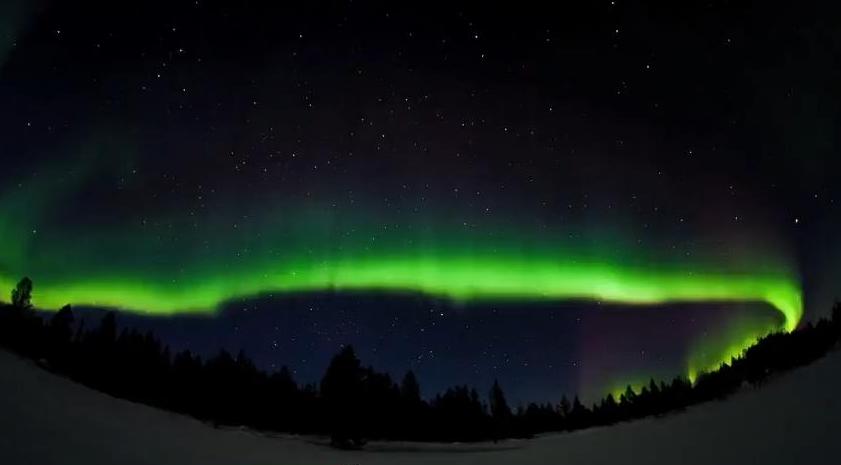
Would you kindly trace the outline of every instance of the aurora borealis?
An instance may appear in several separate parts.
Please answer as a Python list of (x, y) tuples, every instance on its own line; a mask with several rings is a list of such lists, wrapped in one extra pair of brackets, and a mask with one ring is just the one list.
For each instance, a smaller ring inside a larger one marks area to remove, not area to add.
[(352, 343), (364, 358), (396, 374), (412, 368), (434, 388), (457, 383), (483, 386), (498, 378), (515, 399), (556, 399), (559, 392), (589, 396), (676, 375), (690, 377), (716, 368), (771, 331), (789, 331), (823, 313), (839, 292), (839, 203), (838, 110), (823, 103), (836, 101), (840, 71), (831, 65), (838, 28), (831, 16), (719, 3), (663, 8), (643, 2), (587, 2), (522, 9), (468, 2), (424, 6), (371, 2), (227, 5), (223, 2), (85, 2), (8, 2), (0, 17), (0, 301), (23, 275), (34, 280), (34, 305), (52, 311), (66, 304), (96, 313), (100, 307), (118, 310), (120, 317), (165, 335), (173, 346), (205, 352), (246, 349), (265, 368), (286, 364), (312, 379), (339, 345)]
[[(46, 308), (53, 308), (63, 302), (163, 314), (194, 311), (212, 311), (225, 300), (271, 292), (297, 292), (331, 290), (374, 290), (417, 291), (461, 301), (482, 299), (547, 300), (581, 299), (634, 304), (658, 304), (672, 302), (713, 301), (754, 301), (767, 303), (783, 314), (786, 331), (795, 328), (802, 314), (802, 302), (797, 284), (783, 278), (719, 276), (690, 273), (686, 276), (625, 270), (620, 266), (581, 263), (575, 264), (548, 261), (469, 258), (431, 259), (348, 260), (335, 264), (304, 264), (285, 268), (281, 266), (251, 275), (197, 278), (202, 283), (193, 288), (188, 284), (162, 285), (158, 283), (115, 279), (101, 282), (58, 284), (42, 290), (39, 304)], [(11, 289), (13, 281), (8, 279), (5, 283)]]
[[(107, 280), (103, 282), (59, 284), (42, 289), (36, 305), (56, 309), (62, 302), (168, 315), (180, 312), (213, 312), (225, 300), (267, 293), (362, 290), (419, 291), (460, 301), (509, 299), (524, 301), (539, 299), (551, 300), (582, 299), (631, 304), (662, 304), (671, 302), (714, 301), (757, 301), (767, 303), (783, 315), (783, 324), (779, 327), (744, 327), (736, 343), (726, 342), (723, 349), (707, 342), (708, 350), (716, 354), (699, 360), (690, 355), (686, 374), (693, 380), (699, 372), (710, 370), (738, 355), (761, 336), (778, 329), (793, 330), (802, 315), (801, 295), (796, 283), (779, 278), (693, 275), (684, 276), (648, 274), (602, 265), (575, 264), (566, 266), (554, 262), (468, 259), (432, 260), (383, 260), (345, 261), (335, 266), (327, 264), (295, 266), (283, 271), (199, 279), (195, 287), (182, 284), (175, 286), (139, 281)], [(5, 288), (12, 288), (13, 280), (1, 281)]]
[[(307, 225), (305, 234), (295, 233), (302, 222), (292, 215), (287, 224), (256, 220), (262, 224), (259, 242), (231, 227), (219, 250), (202, 247), (202, 256), (219, 259), (210, 262), (173, 250), (145, 238), (142, 232), (111, 231), (109, 236), (83, 230), (78, 237), (49, 238), (41, 249), (38, 227), (21, 221), (5, 225), (6, 235), (19, 237), (31, 252), (27, 254), (17, 247), (3, 257), (7, 268), (26, 272), (41, 283), (34, 302), (38, 307), (55, 309), (67, 303), (166, 316), (182, 313), (214, 314), (224, 302), (258, 295), (329, 291), (388, 291), (419, 292), (460, 302), (485, 301), (583, 300), (636, 305), (659, 305), (676, 302), (762, 302), (782, 315), (780, 327), (743, 326), (733, 340), (706, 345), (705, 356), (690, 354), (686, 373), (691, 378), (728, 360), (770, 330), (794, 330), (803, 314), (802, 292), (795, 274), (789, 269), (726, 272), (725, 264), (659, 263), (655, 255), (631, 258), (627, 246), (611, 248), (625, 251), (626, 265), (620, 258), (582, 254), (583, 247), (560, 240), (545, 247), (524, 235), (497, 236), (491, 241), (462, 234), (455, 240), (447, 234), (423, 247), (412, 247), (418, 240), (404, 233), (395, 239), (381, 233), (377, 244), (318, 238), (319, 226)], [(10, 217), (23, 207), (13, 202), (25, 198), (31, 212), (33, 198), (42, 200), (44, 211), (54, 210), (50, 193), (36, 182), (8, 195), (1, 209)], [(236, 261), (234, 268), (226, 251), (231, 243), (246, 244), (249, 255)], [(202, 232), (213, 227), (194, 227), (188, 242), (202, 242)], [(136, 254), (137, 250), (161, 251), (165, 250), (166, 261), (154, 255)], [(0, 286), (11, 289), (16, 280), (10, 275), (0, 278)], [(51, 261), (74, 248), (74, 254), (64, 259), (71, 267)], [(511, 251), (516, 243), (530, 243), (534, 250)], [(113, 250), (99, 270), (87, 264), (102, 263), (103, 250)], [(282, 244), (291, 242), (306, 255), (284, 250)], [(98, 238), (85, 247), (87, 234)], [(51, 183), (52, 196), (63, 192)], [(602, 243), (596, 250), (612, 250)]]
[[(319, 228), (329, 228), (326, 223), (305, 225), (294, 213), (287, 221), (276, 223), (258, 220), (260, 238), (256, 240), (232, 226), (212, 249), (206, 241), (202, 251), (179, 251), (146, 238), (136, 227), (102, 233), (84, 230), (68, 238), (68, 228), (58, 228), (63, 239), (38, 230), (37, 203), (43, 202), (42, 211), (56, 210), (56, 196), (72, 195), (53, 182), (48, 185), (21, 185), (0, 201), (0, 209), (7, 218), (17, 218), (17, 224), (5, 221), (5, 236), (19, 238), (2, 256), (6, 269), (30, 274), (43, 283), (35, 304), (45, 308), (57, 308), (66, 303), (119, 308), (130, 311), (167, 315), (182, 312), (214, 312), (223, 301), (272, 292), (288, 292), (360, 290), (417, 291), (460, 301), (481, 299), (546, 300), (578, 299), (633, 304), (704, 301), (765, 302), (783, 314), (785, 330), (793, 330), (802, 316), (802, 295), (795, 272), (788, 269), (729, 270), (724, 264), (662, 263), (655, 254), (632, 258), (625, 245), (601, 244), (584, 254), (585, 247), (559, 239), (543, 244), (524, 234), (495, 234), (494, 240), (462, 234), (440, 234), (421, 246), (412, 233), (381, 234), (377, 244), (319, 236)], [(203, 242), (203, 231), (222, 229), (215, 225), (197, 225), (187, 235), (192, 243)], [(232, 264), (229, 246), (243, 243), (250, 254)], [(2, 287), (11, 288), (16, 279), (9, 271), (0, 281)], [(600, 255), (600, 251), (625, 249), (624, 257)], [(166, 260), (154, 255), (136, 254), (137, 249), (165, 253)], [(36, 217), (25, 220), (14, 213), (23, 209)], [(103, 263), (103, 251), (109, 251), (100, 273), (90, 264)], [(515, 244), (529, 244), (530, 248), (516, 250)], [(289, 243), (295, 244), (292, 251), (283, 249)], [(64, 263), (54, 261), (54, 257), (63, 257)]]

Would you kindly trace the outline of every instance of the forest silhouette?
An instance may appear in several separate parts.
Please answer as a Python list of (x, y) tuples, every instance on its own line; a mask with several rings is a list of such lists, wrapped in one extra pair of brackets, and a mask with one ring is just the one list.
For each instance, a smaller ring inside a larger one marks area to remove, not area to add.
[(653, 379), (636, 391), (629, 385), (617, 399), (611, 393), (589, 407), (577, 398), (561, 397), (557, 403), (532, 403), (511, 409), (500, 384), (495, 381), (486, 398), (470, 386), (454, 386), (425, 400), (419, 381), (411, 370), (399, 381), (362, 363), (351, 346), (344, 346), (332, 359), (319, 384), (297, 384), (287, 366), (271, 373), (261, 370), (242, 352), (234, 356), (224, 350), (206, 360), (186, 350), (175, 354), (152, 333), (129, 328), (118, 329), (115, 312), (107, 312), (96, 327), (86, 328), (84, 320), (78, 321), (69, 305), (50, 315), (37, 312), (31, 305), (33, 282), (25, 277), (12, 291), (10, 304), (0, 304), (0, 346), (36, 361), (48, 369), (111, 395), (185, 414), (219, 426), (247, 426), (260, 430), (302, 434), (330, 435), (332, 445), (342, 448), (361, 448), (367, 440), (452, 441), (480, 441), (530, 437), (538, 433), (576, 430), (678, 411), (695, 404), (726, 397), (746, 385), (760, 385), (774, 375), (811, 362), (837, 347), (841, 332), (841, 304), (835, 303), (831, 318), (805, 324), (790, 333), (771, 333), (715, 371), (702, 374), (692, 383), (682, 377), (657, 382)]

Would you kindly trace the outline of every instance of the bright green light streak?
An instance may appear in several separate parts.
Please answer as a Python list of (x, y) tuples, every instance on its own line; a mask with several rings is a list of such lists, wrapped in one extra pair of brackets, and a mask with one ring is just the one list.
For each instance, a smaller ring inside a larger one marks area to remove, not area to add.
[(694, 383), (700, 374), (716, 370), (726, 363), (731, 363), (733, 359), (740, 357), (746, 349), (757, 343), (759, 339), (780, 329), (771, 322), (749, 321), (740, 321), (729, 322), (727, 327), (721, 329), (720, 333), (714, 338), (701, 340), (691, 349), (687, 361), (687, 378)]
[[(348, 259), (319, 264), (279, 265), (264, 271), (206, 278), (200, 281), (178, 281), (165, 283), (119, 278), (39, 284), (33, 302), (46, 308), (56, 308), (66, 303), (115, 307), (128, 311), (167, 315), (186, 312), (213, 313), (223, 301), (265, 293), (285, 293), (330, 290), (360, 290), (415, 291), (465, 302), (484, 299), (539, 300), (567, 300), (576, 299), (628, 304), (661, 304), (675, 302), (766, 302), (783, 314), (785, 331), (794, 329), (803, 315), (800, 288), (791, 280), (776, 276), (764, 276), (690, 273), (671, 270), (658, 272), (598, 263), (570, 263), (534, 260), (464, 258), (432, 259), (413, 257), (404, 259)], [(0, 282), (7, 289), (11, 287), (12, 279)]]

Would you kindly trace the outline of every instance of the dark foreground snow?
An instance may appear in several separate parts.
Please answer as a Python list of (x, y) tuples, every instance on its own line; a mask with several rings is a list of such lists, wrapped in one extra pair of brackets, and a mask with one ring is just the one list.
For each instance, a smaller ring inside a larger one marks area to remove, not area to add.
[(46, 372), (32, 363), (0, 350), (0, 465), (102, 464), (191, 464), (214, 465), (335, 464), (339, 465), (364, 464), (594, 464), (616, 465), (623, 463), (658, 464), (841, 464), (841, 353), (836, 352), (811, 365), (780, 377), (758, 390), (747, 390), (725, 401), (705, 404), (680, 414), (568, 434), (554, 434), (527, 441), (508, 441), (495, 445), (441, 445), (393, 443), (370, 443), (369, 450), (348, 452), (326, 448), (318, 438), (270, 437), (246, 430), (217, 430), (196, 420), (107, 396)]

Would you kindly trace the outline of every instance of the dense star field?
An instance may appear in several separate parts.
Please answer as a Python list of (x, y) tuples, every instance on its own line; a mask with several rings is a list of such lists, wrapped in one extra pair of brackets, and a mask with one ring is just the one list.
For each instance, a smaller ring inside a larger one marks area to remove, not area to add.
[(154, 330), (175, 346), (207, 353), (244, 348), (266, 369), (288, 364), (303, 381), (314, 381), (340, 344), (355, 344), (363, 361), (398, 374), (414, 368), (427, 392), (459, 382), (486, 387), (497, 377), (515, 399), (556, 400), (563, 393), (593, 396), (653, 377), (689, 376), (717, 367), (770, 331), (789, 331), (827, 310), (838, 291), (838, 187), (840, 110), (831, 104), (839, 95), (839, 16), (808, 7), (796, 12), (748, 4), (659, 5), (655, 2), (585, 2), (514, 9), (475, 2), (399, 6), (386, 2), (313, 2), (312, 6), (270, 2), (116, 2), (7, 1), (0, 10), (0, 289), (11, 289), (23, 275), (35, 281), (34, 305), (51, 311), (65, 305), (120, 310), (122, 319)]

